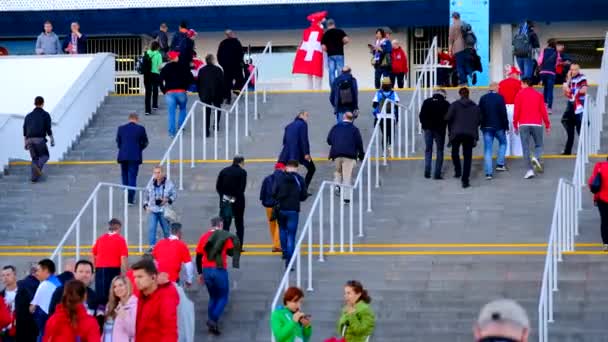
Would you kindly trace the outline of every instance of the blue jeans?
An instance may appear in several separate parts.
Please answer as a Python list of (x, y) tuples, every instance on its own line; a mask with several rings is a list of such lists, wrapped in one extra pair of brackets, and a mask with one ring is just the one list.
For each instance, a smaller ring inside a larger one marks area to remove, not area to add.
[(39, 334), (37, 338), (37, 342), (41, 342), (44, 335), (44, 331), (46, 323), (49, 318), (49, 315), (42, 310), (39, 306), (36, 306), (35, 310), (33, 314), (33, 318), (38, 328)]
[(208, 320), (214, 323), (217, 323), (224, 310), (229, 298), (229, 281), (227, 269), (209, 268), (203, 268), (203, 274), (204, 280), (209, 294), (208, 311)]
[(436, 157), (434, 177), (438, 178), (441, 176), (443, 160), (444, 160), (445, 132), (438, 132), (430, 130), (425, 130), (424, 132), (425, 146), (425, 175), (430, 175), (431, 171), (432, 164), (433, 142), (435, 142), (436, 148)]
[[(178, 128), (181, 127), (186, 118), (187, 95), (184, 91), (183, 93), (167, 93), (165, 96), (168, 108), (168, 132), (171, 137), (175, 136)], [(178, 122), (178, 126), (176, 129), (175, 122), (175, 117), (177, 106), (179, 106), (180, 110)]]
[(498, 140), (499, 144), (497, 159), (497, 165), (504, 166), (505, 164), (505, 157), (507, 145), (506, 136), (505, 130), (497, 130), (493, 128), (483, 128), (484, 148), (484, 155), (485, 175), (493, 175), (493, 162), (492, 158), (493, 154), (493, 142), (495, 138)]
[(283, 253), (283, 259), (285, 259), (286, 266), (288, 265), (291, 259), (294, 252), (295, 246), (295, 241), (297, 232), (299, 217), (299, 213), (295, 211), (291, 211), (281, 210), (279, 217), (279, 229), (281, 246)]
[[(131, 186), (135, 187), (136, 185), (137, 178), (139, 166), (139, 162), (129, 161), (127, 162), (121, 162), (121, 168), (122, 184), (127, 186)], [(128, 190), (128, 203), (134, 203), (135, 190)]]
[(468, 76), (472, 74), (473, 70), (472, 69), (470, 54), (470, 51), (464, 50), (459, 52), (455, 54), (457, 74), (458, 74), (459, 84), (468, 85)]
[(344, 66), (344, 55), (336, 55), (332, 56), (328, 56), (327, 59), (328, 66), (329, 82), (330, 89), (331, 89), (335, 79), (342, 71), (342, 69)]
[(167, 221), (164, 217), (164, 212), (151, 212), (148, 217), (149, 243), (152, 248), (156, 243), (156, 228), (158, 224), (160, 224), (163, 232), (163, 236), (168, 239), (169, 235), (169, 225)]
[(521, 77), (522, 79), (527, 78), (531, 78), (533, 75), (533, 61), (531, 57), (516, 57), (516, 60), (519, 67), (522, 73)]
[(552, 108), (553, 100), (554, 87), (555, 83), (556, 75), (552, 74), (548, 74), (542, 73), (540, 76), (541, 81), (543, 84), (544, 88), (543, 92), (545, 103), (546, 103), (548, 108), (550, 109)]

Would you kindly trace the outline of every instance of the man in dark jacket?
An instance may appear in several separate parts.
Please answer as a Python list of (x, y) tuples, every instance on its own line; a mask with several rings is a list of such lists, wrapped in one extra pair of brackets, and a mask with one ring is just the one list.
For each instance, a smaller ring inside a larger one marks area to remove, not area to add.
[[(189, 69), (178, 62), (179, 57), (179, 53), (171, 50), (168, 54), (170, 62), (163, 67), (160, 73), (160, 88), (164, 95), (168, 109), (168, 132), (170, 137), (173, 138), (185, 120), (187, 115), (186, 109), (187, 105), (187, 90), (193, 82), (193, 76)], [(178, 123), (178, 127), (175, 126), (175, 116), (178, 105), (180, 109)]]
[(300, 209), (300, 202), (307, 198), (307, 187), (303, 179), (297, 172), (299, 164), (297, 160), (290, 160), (287, 164), (285, 173), (277, 177), (273, 191), (273, 197), (278, 203), (279, 209), (279, 228), (281, 245), (286, 267), (288, 266), (294, 252)]
[(316, 169), (313, 161), (310, 155), (310, 147), (308, 135), (308, 126), (307, 124), (309, 113), (305, 111), (300, 111), (293, 122), (289, 124), (285, 127), (283, 139), (283, 147), (279, 157), (278, 161), (285, 164), (290, 160), (296, 160), (303, 165), (308, 170), (305, 178), (307, 188), (309, 187)]
[(32, 159), (31, 166), (31, 181), (34, 183), (38, 181), (42, 174), (42, 170), (49, 157), (49, 152), (46, 143), (46, 136), (49, 137), (51, 146), (54, 146), (54, 140), (51, 126), (52, 124), (50, 114), (44, 110), (44, 99), (40, 96), (36, 96), (34, 103), (36, 108), (24, 118), (23, 131), (25, 149), (29, 151)]
[(281, 248), (279, 235), (278, 220), (273, 215), (273, 209), (277, 204), (277, 203), (273, 196), (273, 189), (276, 179), (284, 173), (285, 165), (279, 162), (275, 164), (275, 169), (273, 173), (264, 178), (260, 191), (260, 196), (259, 198), (262, 204), (265, 209), (273, 246), (272, 248), (272, 252), (282, 252)]
[[(346, 190), (342, 194), (346, 204), (350, 203), (352, 192), (350, 187), (352, 180), (352, 173), (357, 159), (362, 161), (364, 157), (364, 151), (362, 139), (359, 129), (353, 123), (353, 114), (350, 112), (346, 112), (341, 122), (332, 127), (327, 138), (327, 142), (330, 147), (329, 159), (335, 161), (334, 182), (343, 184), (347, 186)], [(336, 189), (340, 194), (341, 188), (336, 186)]]
[(493, 162), (492, 158), (493, 150), (493, 142), (495, 138), (498, 140), (499, 144), (496, 166), (496, 171), (506, 171), (505, 161), (506, 147), (507, 149), (506, 133), (509, 127), (509, 123), (504, 98), (498, 92), (498, 84), (494, 82), (490, 84), (489, 92), (480, 98), (479, 105), (481, 116), (481, 129), (483, 133), (484, 143), (484, 159), (486, 179), (490, 180), (493, 176)]
[[(205, 57), (206, 65), (199, 70), (198, 75), (198, 91), (200, 102), (220, 108), (224, 97), (224, 78), (222, 69), (215, 65), (215, 57), (211, 54), (209, 54)], [(212, 110), (208, 106), (206, 109), (206, 137), (210, 136), (209, 128), (212, 121), (215, 121), (214, 125), (214, 129), (217, 130), (219, 126), (221, 115), (221, 111), (217, 111), (217, 119), (211, 116)]]
[(226, 38), (219, 44), (217, 55), (217, 58), (219, 63), (223, 69), (224, 73), (225, 98), (227, 103), (231, 103), (231, 91), (234, 90), (238, 94), (243, 86), (244, 80), (243, 70), (244, 56), (243, 48), (235, 33), (229, 29), (225, 31)]
[[(450, 127), (450, 140), (452, 147), (452, 157), (455, 173), (454, 177), (457, 178), (461, 177), (462, 187), (467, 189), (470, 185), (469, 181), (472, 158), (472, 150), (478, 139), (478, 133), (480, 122), (480, 112), (479, 108), (474, 102), (469, 99), (469, 90), (466, 86), (458, 90), (461, 98), (450, 105), (446, 118)], [(461, 169), (459, 152), (461, 145), (463, 149), (464, 165)]]
[(29, 307), (40, 282), (35, 276), (37, 267), (33, 266), (30, 269), (30, 274), (23, 279), (17, 282), (17, 287), (18, 289), (15, 298), (16, 339), (16, 341), (22, 342), (35, 342), (38, 335), (38, 328)]
[(342, 70), (342, 74), (335, 79), (331, 87), (330, 102), (334, 108), (337, 122), (339, 123), (342, 119), (345, 112), (349, 112), (354, 113), (359, 110), (358, 105), (358, 89), (357, 80), (352, 75), (350, 66), (345, 66)]
[(425, 161), (424, 178), (430, 178), (431, 174), (433, 147), (433, 142), (435, 142), (436, 148), (436, 155), (435, 170), (433, 178), (437, 180), (442, 179), (442, 167), (444, 155), (444, 151), (446, 130), (447, 123), (445, 118), (450, 105), (446, 98), (446, 91), (443, 89), (438, 89), (432, 97), (427, 99), (423, 102), (419, 116), (421, 127), (424, 131), (425, 146)]
[(64, 52), (68, 54), (87, 54), (87, 37), (80, 32), (80, 26), (78, 22), (71, 22), (71, 32), (65, 36), (62, 46)]
[(190, 70), (191, 66), (195, 53), (194, 49), (195, 45), (194, 40), (197, 34), (194, 30), (191, 29), (186, 32), (186, 39), (182, 40), (178, 48), (179, 54), (179, 63), (183, 65), (186, 69)]
[(160, 24), (160, 26), (159, 31), (154, 34), (155, 38), (159, 44), (159, 51), (160, 51), (163, 58), (163, 62), (167, 60), (167, 54), (169, 50), (169, 40), (167, 32), (168, 32), (168, 26), (164, 22)]
[[(118, 152), (117, 161), (121, 166), (122, 184), (128, 186), (136, 187), (139, 166), (142, 162), (142, 152), (148, 145), (148, 138), (144, 127), (138, 124), (138, 115), (135, 113), (130, 113), (128, 118), (129, 122), (119, 127), (117, 132), (116, 139), (117, 146), (119, 150)], [(128, 204), (133, 206), (134, 202), (135, 190), (128, 190)]]
[(187, 34), (188, 30), (188, 26), (187, 22), (183, 21), (182, 21), (179, 26), (178, 32), (176, 32), (173, 36), (170, 47), (170, 51), (179, 51), (179, 49), (181, 45), (183, 40), (188, 39)]
[(235, 156), (232, 165), (221, 170), (218, 176), (216, 184), (216, 190), (220, 199), (220, 215), (224, 221), (223, 224), (223, 229), (229, 232), (232, 219), (234, 218), (237, 235), (242, 247), (244, 244), (244, 223), (245, 197), (244, 195), (247, 183), (247, 173), (244, 167), (245, 161), (242, 156)]

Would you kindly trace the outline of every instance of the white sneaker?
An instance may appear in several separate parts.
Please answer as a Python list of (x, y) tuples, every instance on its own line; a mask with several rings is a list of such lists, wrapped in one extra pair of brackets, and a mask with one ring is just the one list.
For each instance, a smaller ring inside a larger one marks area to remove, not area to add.
[(533, 178), (535, 175), (534, 171), (532, 170), (528, 170), (525, 175), (524, 178), (527, 179)]
[(538, 172), (543, 172), (543, 168), (539, 160), (534, 157), (532, 157), (531, 160), (532, 163), (535, 171)]

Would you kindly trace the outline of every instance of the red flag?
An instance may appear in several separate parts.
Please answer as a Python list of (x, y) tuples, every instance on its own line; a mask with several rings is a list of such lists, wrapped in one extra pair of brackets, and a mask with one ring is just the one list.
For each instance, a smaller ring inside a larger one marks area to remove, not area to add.
[(304, 74), (322, 77), (323, 75), (323, 53), (321, 45), (323, 30), (318, 23), (325, 17), (326, 12), (318, 12), (310, 15), (307, 19), (311, 21), (311, 26), (304, 30), (301, 43), (296, 52), (292, 73), (297, 74)]

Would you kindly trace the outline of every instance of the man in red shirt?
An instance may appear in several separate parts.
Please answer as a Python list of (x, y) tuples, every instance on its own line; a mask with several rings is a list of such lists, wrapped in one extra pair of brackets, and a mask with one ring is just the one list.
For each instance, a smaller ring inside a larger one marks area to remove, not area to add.
[(128, 247), (125, 239), (120, 235), (121, 223), (118, 219), (114, 218), (109, 221), (108, 232), (97, 239), (92, 249), (92, 261), (95, 266), (95, 286), (99, 301), (103, 306), (108, 302), (109, 290), (113, 279), (127, 270)]
[(154, 248), (152, 254), (157, 262), (159, 272), (166, 272), (169, 277), (169, 281), (174, 282), (178, 282), (182, 264), (184, 264), (186, 271), (186, 276), (185, 287), (190, 287), (192, 283), (194, 270), (193, 268), (192, 259), (187, 245), (181, 240), (182, 236), (182, 225), (176, 222), (171, 224), (171, 235), (168, 237), (158, 242)]
[(228, 301), (229, 289), (229, 281), (226, 260), (228, 255), (233, 256), (233, 268), (239, 268), (240, 249), (240, 243), (238, 239), (234, 234), (223, 230), (223, 220), (219, 217), (214, 217), (211, 221), (211, 229), (202, 235), (196, 249), (196, 263), (199, 276), (199, 284), (206, 284), (209, 293), (208, 312), (208, 318), (207, 325), (210, 333), (214, 335), (220, 335), (218, 324), (219, 319)]
[(509, 122), (509, 129), (507, 133), (507, 145), (506, 156), (523, 156), (520, 137), (514, 132), (513, 125), (513, 121), (515, 97), (521, 89), (521, 82), (519, 78), (521, 73), (515, 66), (511, 66), (508, 73), (508, 77), (500, 82), (498, 92), (504, 98), (507, 110), (507, 114)]
[(134, 279), (136, 286), (139, 291), (136, 322), (136, 329), (135, 340), (140, 341), (163, 342), (177, 342), (178, 338), (177, 315), (177, 307), (179, 303), (179, 297), (175, 285), (171, 283), (162, 284), (158, 284), (158, 271), (153, 261), (149, 259), (143, 259), (132, 265)]
[[(531, 78), (527, 78), (522, 81), (522, 89), (517, 95), (515, 99), (515, 110), (513, 123), (515, 133), (520, 132), (521, 144), (522, 144), (524, 160), (527, 164), (528, 170), (524, 177), (526, 179), (534, 177), (536, 172), (543, 172), (541, 161), (543, 146), (543, 135), (542, 126), (544, 122), (547, 135), (549, 134), (551, 125), (548, 116), (547, 108), (546, 108), (543, 95), (532, 88), (533, 83)], [(535, 156), (530, 158), (530, 139), (534, 140), (535, 148)]]

